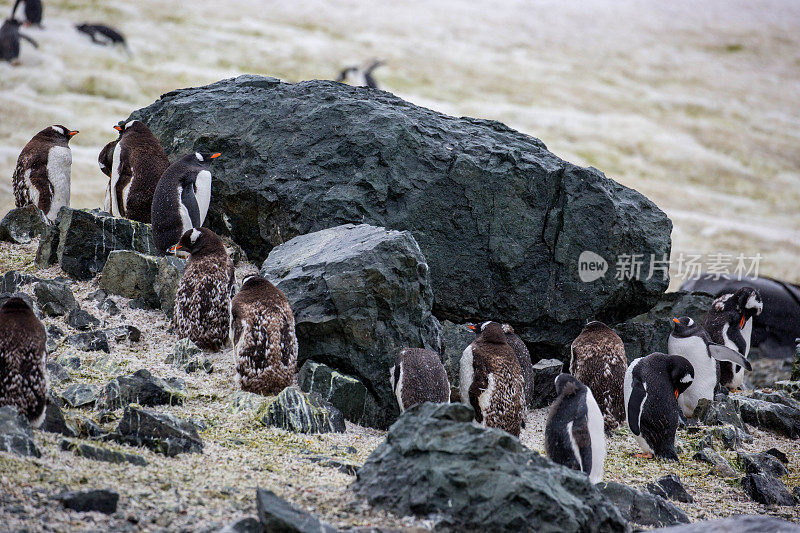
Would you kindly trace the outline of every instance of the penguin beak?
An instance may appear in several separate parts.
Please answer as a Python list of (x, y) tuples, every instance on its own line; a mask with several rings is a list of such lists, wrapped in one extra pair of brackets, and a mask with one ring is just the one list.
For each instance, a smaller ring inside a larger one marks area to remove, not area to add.
[(739, 322), (739, 329), (743, 329), (746, 320), (745, 319), (745, 315), (743, 314)]
[(121, 132), (122, 130), (121, 126), (117, 125), (116, 125), (112, 127), (114, 128), (114, 129)]
[(80, 132), (76, 130), (74, 131), (70, 131), (68, 134), (70, 137), (78, 134)]
[(212, 159), (214, 159), (222, 155), (220, 154), (222, 153), (215, 153), (209, 157)]
[(470, 324), (466, 326), (469, 330), (473, 331), (473, 332), (477, 330), (477, 326), (473, 324)]
[(168, 249), (168, 252), (175, 254), (182, 248), (182, 246), (178, 244), (176, 244), (174, 245)]
[(680, 320), (678, 318), (674, 318), (671, 320), (675, 323), (680, 323)]
[(675, 392), (675, 396), (676, 400), (678, 399), (679, 395), (679, 390), (677, 389), (673, 392)]

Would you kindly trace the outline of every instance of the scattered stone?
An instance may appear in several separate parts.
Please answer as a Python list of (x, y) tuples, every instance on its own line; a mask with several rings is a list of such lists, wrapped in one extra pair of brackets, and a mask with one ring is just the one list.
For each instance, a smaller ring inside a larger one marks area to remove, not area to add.
[(72, 327), (79, 330), (87, 330), (93, 327), (96, 327), (100, 325), (100, 321), (85, 310), (79, 309), (72, 309), (69, 313), (67, 319), (67, 324)]
[(117, 464), (128, 463), (138, 466), (147, 466), (147, 461), (139, 455), (119, 452), (64, 439), (61, 442), (60, 446), (63, 451), (72, 451), (75, 455), (89, 459)]
[(44, 280), (37, 283), (34, 287), (34, 293), (37, 299), (39, 306), (47, 316), (64, 316), (74, 309), (78, 309), (79, 305), (74, 296), (68, 284), (52, 280)]
[(319, 393), (323, 400), (329, 403), (341, 411), (346, 420), (356, 423), (360, 423), (366, 409), (366, 403), (374, 401), (368, 395), (366, 387), (357, 379), (334, 370), (329, 367), (307, 359), (300, 370), (298, 376), (298, 383), (301, 390), (305, 392)]
[(82, 362), (80, 357), (71, 352), (71, 353), (62, 354), (57, 357), (56, 362), (69, 369), (76, 370), (80, 369)]
[(114, 300), (110, 298), (107, 298), (100, 304), (99, 309), (106, 312), (111, 316), (115, 316), (121, 313), (121, 311)]
[(21, 287), (37, 282), (42, 281), (42, 280), (34, 276), (13, 270), (7, 272), (0, 277), (0, 293), (14, 293), (19, 291)]
[(740, 533), (800, 533), (800, 526), (777, 518), (763, 515), (756, 515), (744, 516), (740, 515), (732, 518), (727, 518), (709, 521), (699, 521), (691, 524), (675, 526), (656, 530), (660, 533), (729, 533), (733, 532)]
[(364, 225), (348, 224), (296, 237), (273, 249), (261, 270), (261, 275), (269, 279), (286, 294), (294, 312), (299, 348), (298, 365), (310, 359), (325, 364), (368, 385), (367, 391), (374, 401), (366, 402), (361, 424), (385, 429), (399, 414), (397, 401), (387, 377), (398, 350), (404, 347), (424, 347), (440, 352), (442, 327), (432, 313), (433, 299), (427, 263), (411, 233)]
[(50, 391), (45, 414), (45, 418), (39, 429), (47, 432), (60, 434), (69, 437), (73, 437), (77, 436), (77, 431), (65, 418), (61, 409), (60, 400)]
[(46, 364), (46, 368), (51, 379), (51, 381), (54, 380), (58, 382), (62, 382), (71, 379), (71, 377), (67, 370), (60, 364), (55, 361), (48, 361)]
[(688, 517), (676, 506), (660, 496), (643, 492), (618, 482), (603, 482), (596, 485), (598, 491), (615, 504), (624, 518), (638, 525), (645, 526), (661, 527), (689, 522)]
[(726, 396), (724, 400), (718, 401), (711, 401), (702, 397), (698, 402), (692, 417), (696, 420), (705, 425), (711, 426), (718, 425), (730, 425), (746, 433), (746, 429), (743, 421), (735, 404)]
[(435, 528), (451, 530), (509, 531), (531, 530), (574, 531), (625, 531), (627, 524), (613, 504), (593, 487), (585, 475), (554, 463), (523, 446), (518, 439), (501, 430), (482, 428), (472, 424), (474, 413), (471, 407), (461, 404), (441, 404), (423, 403), (405, 411), (389, 430), (387, 437), (373, 452), (359, 471), (352, 487), (356, 495), (367, 500), (370, 505), (388, 510), (399, 516), (413, 515), (436, 520)]
[(93, 420), (85, 416), (79, 415), (74, 418), (74, 424), (78, 432), (77, 436), (81, 438), (98, 438), (106, 436), (107, 432)]
[(785, 453), (781, 451), (776, 448), (771, 448), (762, 453), (768, 454), (777, 459), (784, 464), (788, 464), (788, 457)]
[(752, 474), (762, 474), (774, 477), (782, 477), (788, 473), (788, 469), (783, 465), (779, 459), (766, 452), (751, 454), (739, 452), (737, 455), (740, 462), (745, 473)]
[(685, 503), (694, 503), (694, 498), (688, 492), (681, 482), (678, 476), (674, 474), (670, 474), (661, 478), (654, 483), (649, 483), (645, 486), (649, 492), (665, 499), (669, 499)]
[(98, 289), (90, 293), (86, 296), (91, 300), (100, 303), (107, 298), (107, 294), (103, 289)]
[(743, 442), (753, 442), (753, 436), (740, 429), (727, 423), (726, 425), (716, 426), (704, 429), (707, 438), (716, 438), (722, 444), (722, 448), (728, 450), (738, 449)]
[(110, 350), (107, 336), (105, 332), (101, 330), (96, 330), (68, 336), (66, 340), (69, 345), (80, 351), (103, 351), (109, 354)]
[(83, 407), (94, 403), (98, 396), (98, 391), (96, 386), (90, 384), (80, 383), (70, 385), (61, 395), (61, 397), (70, 407)]
[(128, 376), (119, 376), (108, 383), (99, 394), (96, 405), (97, 410), (113, 410), (128, 406), (129, 404), (134, 403), (145, 406), (166, 405), (182, 405), (185, 398), (186, 386), (182, 379), (175, 381), (171, 384), (161, 378), (155, 377), (146, 369), (141, 369)]
[(762, 474), (748, 473), (742, 480), (742, 487), (751, 499), (756, 502), (768, 505), (783, 505), (792, 506), (797, 504), (796, 500), (787, 490), (783, 482), (775, 478)]
[(12, 406), (4, 406), (0, 408), (0, 451), (11, 452), (25, 456), (41, 457), (41, 454), (35, 444), (31, 427), (27, 417), (21, 414)]
[(347, 475), (356, 475), (359, 468), (359, 465), (350, 462), (342, 461), (323, 456), (316, 456), (309, 459), (312, 462), (324, 467), (334, 468)]
[(119, 343), (129, 339), (133, 343), (139, 342), (141, 338), (141, 332), (137, 327), (130, 325), (125, 325), (117, 327), (104, 329), (104, 331), (109, 339)]
[(712, 448), (707, 447), (702, 449), (692, 457), (695, 460), (711, 464), (716, 475), (723, 477), (733, 477), (737, 475), (736, 471), (732, 467), (728, 461)]
[(36, 265), (43, 269), (57, 263), (67, 274), (79, 280), (89, 280), (102, 271), (109, 254), (116, 250), (133, 250), (148, 254), (158, 253), (152, 241), (150, 225), (112, 216), (97, 209), (92, 211), (67, 208), (61, 208), (55, 221), (42, 235), (36, 257)]
[(266, 405), (257, 413), (256, 418), (264, 425), (277, 427), (288, 431), (313, 434), (315, 433), (344, 432), (346, 428), (343, 415), (337, 409), (323, 401), (319, 395), (314, 393), (309, 394), (302, 392), (294, 387), (286, 387), (273, 401)]
[(60, 339), (64, 337), (64, 332), (54, 324), (51, 324), (46, 326), (47, 341), (46, 350), (48, 354), (54, 352), (60, 343)]
[(30, 205), (19, 208), (11, 209), (0, 222), (0, 241), (5, 241), (17, 244), (28, 244), (33, 239), (39, 236), (45, 231), (49, 224), (43, 212), (33, 205)]
[(166, 358), (163, 362), (177, 366), (182, 366), (189, 362), (194, 357), (202, 353), (202, 350), (188, 338), (184, 338), (177, 341), (173, 350)]
[(106, 489), (98, 489), (100, 490), (76, 491), (70, 491), (59, 494), (54, 498), (60, 501), (68, 509), (79, 512), (90, 512), (94, 511), (103, 513), (109, 515), (116, 511), (119, 498), (119, 494), (114, 491)]
[(800, 401), (793, 399), (784, 391), (780, 390), (768, 392), (761, 390), (752, 391), (752, 398), (778, 404), (786, 405), (795, 409), (800, 409)]
[(267, 398), (261, 395), (243, 391), (238, 391), (231, 396), (231, 406), (228, 411), (233, 413), (250, 412), (254, 414), (262, 410), (263, 407), (267, 404), (268, 400)]
[(176, 257), (168, 256), (160, 259), (158, 269), (153, 287), (159, 299), (161, 309), (170, 319), (173, 315), (176, 293), (185, 267), (186, 261)]
[(123, 297), (142, 301), (146, 308), (157, 308), (160, 304), (160, 300), (154, 288), (155, 279), (159, 269), (160, 258), (147, 255), (130, 250), (117, 250), (110, 253), (103, 268), (100, 283), (101, 288), (109, 294), (118, 295)]
[(748, 398), (741, 395), (732, 395), (731, 402), (738, 407), (743, 421), (767, 431), (771, 431), (793, 439), (800, 437), (800, 411), (790, 406), (752, 398)]
[(188, 421), (182, 420), (171, 415), (156, 413), (133, 406), (127, 406), (124, 411), (123, 416), (115, 432), (110, 437), (119, 442), (140, 446), (144, 446), (156, 452), (171, 457), (181, 453), (201, 453), (203, 449), (203, 444), (194, 425)]
[(193, 360), (186, 364), (183, 369), (188, 374), (194, 373), (199, 370), (202, 370), (209, 374), (213, 373), (214, 369), (213, 363), (207, 358), (203, 357), (198, 359)]
[(544, 359), (533, 365), (533, 398), (526, 398), (528, 405), (532, 408), (539, 408), (547, 406), (556, 399), (555, 378), (562, 372), (563, 362), (556, 359)]
[(335, 533), (337, 529), (322, 522), (312, 515), (294, 506), (288, 502), (280, 498), (273, 492), (269, 490), (257, 488), (257, 510), (261, 527), (267, 532), (298, 533)]
[(221, 529), (218, 533), (264, 533), (264, 529), (258, 519), (253, 517), (244, 517), (228, 524)]

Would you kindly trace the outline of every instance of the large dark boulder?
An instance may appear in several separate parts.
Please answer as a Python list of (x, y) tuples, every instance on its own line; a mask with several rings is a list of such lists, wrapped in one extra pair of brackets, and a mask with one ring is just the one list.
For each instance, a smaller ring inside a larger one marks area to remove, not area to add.
[(152, 241), (150, 225), (112, 216), (99, 210), (79, 210), (62, 206), (53, 225), (48, 227), (41, 237), (36, 257), (37, 266), (44, 268), (58, 263), (66, 273), (79, 280), (88, 280), (101, 272), (110, 253), (115, 250), (133, 250), (148, 254), (159, 254)]
[(96, 490), (78, 491), (70, 491), (59, 494), (55, 498), (63, 504), (65, 508), (78, 512), (99, 512), (110, 515), (116, 511), (119, 498), (119, 494), (115, 491), (106, 489), (94, 489)]
[(598, 531), (625, 531), (628, 525), (614, 506), (593, 487), (585, 475), (554, 463), (523, 446), (518, 439), (501, 430), (481, 428), (471, 422), (474, 415), (472, 408), (461, 404), (440, 404), (424, 403), (407, 410), (389, 430), (386, 440), (376, 448), (359, 471), (352, 487), (357, 495), (375, 506), (387, 509), (401, 516), (410, 515), (433, 518), (438, 528), (459, 531), (559, 531), (564, 533)]
[(100, 283), (101, 288), (108, 294), (117, 295), (132, 299), (139, 299), (152, 308), (160, 307), (160, 299), (154, 286), (159, 270), (161, 258), (148, 255), (129, 250), (115, 250), (109, 254), (106, 262), (103, 268)]
[(748, 473), (742, 480), (742, 487), (751, 499), (759, 503), (767, 505), (771, 505), (792, 506), (797, 505), (797, 501), (788, 491), (783, 482), (775, 478), (765, 474), (758, 474)]
[(38, 305), (46, 315), (51, 317), (67, 315), (70, 311), (81, 308), (76, 300), (68, 283), (54, 280), (42, 280), (35, 285), (34, 290)]
[(294, 432), (311, 434), (335, 432), (343, 433), (346, 429), (344, 418), (340, 411), (326, 402), (316, 393), (307, 394), (294, 387), (287, 387), (272, 401), (259, 410), (256, 417), (262, 424)]
[(269, 279), (286, 294), (294, 313), (299, 347), (298, 365), (312, 359), (363, 382), (373, 401), (366, 401), (362, 424), (385, 428), (398, 416), (399, 410), (389, 379), (389, 371), (399, 350), (405, 347), (423, 347), (439, 351), (441, 346), (441, 327), (431, 312), (433, 300), (426, 261), (411, 234), (367, 225), (345, 225), (297, 237), (273, 249), (261, 270), (261, 275)]
[[(222, 160), (214, 170), (214, 192), (207, 223), (215, 231), (231, 235), (253, 260), (263, 260), (273, 247), (299, 235), (347, 223), (363, 223), (412, 232), (430, 263), (437, 317), (461, 323), (479, 318), (509, 321), (524, 340), (554, 347), (570, 342), (590, 317), (614, 324), (649, 309), (668, 285), (661, 276), (647, 277), (652, 253), (659, 258), (670, 251), (671, 220), (644, 196), (605, 177), (597, 169), (574, 166), (549, 152), (541, 141), (494, 121), (450, 117), (406, 102), (390, 93), (348, 86), (328, 81), (309, 81), (293, 84), (257, 76), (242, 76), (203, 87), (173, 91), (130, 117), (145, 121), (171, 156), (192, 151), (220, 150), (237, 156)], [(597, 281), (583, 283), (578, 274), (578, 260), (583, 251), (595, 251), (610, 267)], [(619, 255), (635, 253), (645, 257), (641, 279), (616, 279), (614, 266)]]

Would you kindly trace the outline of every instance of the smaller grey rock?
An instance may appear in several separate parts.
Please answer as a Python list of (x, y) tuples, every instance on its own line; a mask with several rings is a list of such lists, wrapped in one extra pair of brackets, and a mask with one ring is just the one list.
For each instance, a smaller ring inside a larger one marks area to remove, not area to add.
[(795, 409), (800, 409), (800, 401), (794, 399), (785, 391), (781, 390), (771, 391), (769, 392), (761, 390), (757, 390), (752, 392), (752, 398), (778, 404), (786, 405)]
[(101, 461), (116, 464), (127, 463), (139, 466), (145, 466), (149, 463), (139, 455), (119, 452), (74, 441), (64, 440), (61, 441), (60, 446), (62, 450), (71, 452), (78, 456), (93, 460)]
[(333, 468), (345, 474), (354, 476), (357, 474), (359, 467), (357, 464), (324, 456), (316, 456), (309, 459), (312, 462), (324, 467)]
[(264, 533), (264, 528), (256, 517), (244, 517), (228, 524), (221, 529), (220, 529), (218, 533)]
[(116, 430), (110, 437), (119, 442), (134, 445), (147, 447), (158, 453), (171, 457), (181, 453), (202, 453), (203, 445), (196, 428), (191, 422), (166, 414), (155, 413), (147, 410), (132, 406), (127, 406)]
[(746, 429), (737, 407), (726, 397), (720, 401), (713, 401), (703, 398), (699, 400), (695, 409), (692, 417), (696, 420), (705, 425), (711, 426), (720, 425), (730, 425), (746, 433)]
[(660, 496), (646, 493), (618, 482), (603, 482), (595, 485), (599, 492), (615, 504), (624, 518), (636, 524), (644, 526), (655, 526), (660, 527), (684, 523), (689, 523), (688, 517), (676, 506)]
[(33, 205), (30, 205), (19, 208), (13, 209), (6, 214), (0, 222), (0, 240), (10, 242), (17, 244), (26, 244), (43, 233), (49, 224), (43, 212)]
[(800, 533), (800, 526), (777, 518), (761, 515), (748, 515), (708, 521), (699, 521), (694, 523), (655, 530), (661, 533), (729, 533), (733, 532), (740, 533)]
[(74, 296), (68, 284), (53, 280), (44, 280), (37, 283), (34, 287), (34, 293), (37, 299), (39, 308), (48, 316), (63, 316), (68, 314), (72, 310), (80, 307)]
[(174, 312), (175, 298), (180, 281), (185, 267), (186, 261), (176, 257), (168, 256), (160, 259), (153, 287), (158, 297), (161, 309), (167, 316), (171, 318)]
[(110, 298), (106, 298), (100, 305), (99, 308), (107, 313), (111, 316), (120, 315), (121, 311), (114, 300)]
[(194, 373), (199, 370), (202, 370), (209, 374), (213, 373), (214, 369), (213, 363), (205, 357), (201, 357), (203, 358), (194, 359), (185, 365), (183, 369), (188, 374)]
[(5, 273), (0, 279), (0, 293), (13, 293), (19, 291), (21, 287), (41, 280), (35, 276), (12, 270)]
[(72, 407), (80, 407), (89, 405), (94, 403), (98, 395), (98, 390), (96, 386), (83, 383), (71, 384), (61, 395), (61, 398), (69, 405)]
[(119, 376), (110, 382), (103, 388), (98, 397), (96, 407), (101, 410), (114, 410), (134, 403), (145, 406), (164, 405), (181, 405), (185, 398), (186, 385), (182, 380), (177, 380), (172, 383), (154, 376), (146, 369), (141, 369), (128, 376)]
[(261, 395), (243, 391), (238, 391), (231, 396), (229, 412), (235, 413), (250, 412), (254, 415), (262, 409), (268, 402), (268, 398)]
[(298, 374), (298, 383), (301, 391), (317, 393), (326, 401), (338, 409), (346, 419), (358, 424), (364, 414), (368, 400), (367, 389), (361, 381), (355, 378), (336, 371), (325, 365), (309, 360), (303, 364)]
[(46, 364), (46, 368), (50, 377), (51, 381), (59, 382), (68, 381), (71, 377), (66, 369), (62, 365), (55, 361), (48, 361)]
[(768, 454), (777, 459), (784, 464), (788, 464), (788, 456), (783, 452), (773, 447), (763, 453)]
[(752, 474), (762, 474), (774, 477), (782, 477), (788, 473), (788, 469), (783, 465), (779, 459), (766, 452), (751, 454), (739, 452), (737, 455), (740, 462), (745, 473)]
[(703, 448), (693, 456), (693, 460), (704, 462), (713, 466), (713, 470), (718, 476), (725, 477), (733, 477), (737, 475), (735, 470), (732, 467), (728, 461), (717, 452), (711, 448)]
[(4, 406), (0, 408), (0, 451), (10, 452), (25, 456), (41, 457), (41, 454), (35, 444), (33, 432), (29, 422), (25, 416), (21, 414), (12, 406)]
[(314, 434), (312, 433), (344, 432), (346, 428), (343, 415), (334, 407), (324, 402), (318, 394), (313, 393), (307, 394), (294, 387), (287, 387), (271, 402), (260, 410), (257, 417), (262, 424), (279, 428), (294, 432)]
[(86, 296), (91, 300), (100, 303), (107, 298), (107, 294), (103, 289), (99, 289), (92, 292)]
[(103, 513), (109, 515), (116, 511), (119, 498), (119, 494), (115, 491), (104, 489), (77, 492), (70, 491), (59, 494), (55, 498), (63, 504), (65, 508), (79, 512), (89, 512), (94, 511)]
[(77, 431), (65, 418), (59, 404), (60, 402), (50, 390), (49, 398), (45, 414), (45, 418), (39, 429), (47, 432), (60, 434), (69, 437), (73, 437), (77, 436)]
[(202, 350), (188, 338), (178, 339), (173, 349), (172, 353), (168, 354), (164, 361), (167, 364), (171, 364), (177, 366), (183, 366), (189, 362), (194, 357), (202, 353)]
[(66, 342), (71, 346), (80, 351), (102, 351), (108, 353), (110, 352), (110, 348), (107, 337), (105, 332), (101, 330), (96, 330), (77, 334), (67, 337)]
[(82, 415), (74, 416), (73, 423), (78, 433), (77, 436), (81, 438), (97, 438), (106, 436), (107, 432), (92, 419)]
[(57, 357), (56, 361), (63, 366), (68, 369), (74, 370), (78, 370), (82, 366), (82, 362), (80, 357), (71, 352), (71, 353), (62, 354)]
[(752, 442), (754, 437), (743, 430), (732, 425), (726, 424), (727, 425), (714, 426), (705, 430), (707, 437), (717, 439), (721, 444), (723, 449), (730, 450), (737, 449), (744, 442)]
[(741, 395), (736, 395), (729, 400), (739, 409), (743, 421), (764, 430), (773, 432), (794, 439), (800, 437), (800, 410), (788, 405), (752, 398), (748, 398)]
[(646, 487), (649, 492), (662, 497), (662, 498), (669, 499), (685, 503), (693, 503), (694, 499), (688, 492), (681, 482), (678, 476), (674, 474), (670, 474), (661, 478), (654, 483), (648, 483)]
[(753, 501), (768, 505), (777, 505), (792, 506), (797, 504), (796, 500), (788, 491), (782, 481), (763, 474), (751, 474), (746, 475), (742, 480), (742, 486), (744, 490)]
[(563, 365), (562, 361), (555, 359), (542, 359), (533, 366), (533, 372), (532, 377), (533, 381), (532, 394), (533, 398), (526, 398), (528, 405), (532, 408), (539, 408), (547, 406), (556, 399), (555, 378), (561, 373)]
[(93, 327), (96, 327), (100, 325), (100, 321), (88, 312), (82, 309), (72, 309), (67, 316), (67, 324), (72, 327), (79, 330), (87, 330)]
[(130, 250), (117, 250), (110, 253), (103, 268), (100, 283), (101, 288), (109, 294), (117, 295), (140, 301), (143, 308), (157, 308), (160, 304), (160, 300), (154, 288), (154, 284), (159, 267), (159, 258)]
[(141, 332), (137, 327), (130, 325), (125, 325), (117, 327), (104, 329), (104, 331), (109, 339), (119, 343), (128, 340), (133, 343), (139, 342), (141, 338)]
[(257, 501), (257, 510), (260, 523), (264, 530), (286, 533), (335, 533), (336, 529), (322, 522), (312, 515), (296, 507), (279, 497), (273, 491), (258, 488), (256, 497)]
[(46, 350), (48, 354), (54, 352), (57, 348), (60, 343), (60, 340), (64, 337), (64, 332), (54, 324), (46, 325), (47, 342), (46, 340)]

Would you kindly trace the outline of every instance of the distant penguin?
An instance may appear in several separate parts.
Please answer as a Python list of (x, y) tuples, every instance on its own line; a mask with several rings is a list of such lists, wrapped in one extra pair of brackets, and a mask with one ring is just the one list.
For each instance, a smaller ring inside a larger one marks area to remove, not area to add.
[(111, 174), (106, 193), (105, 210), (115, 216), (147, 223), (151, 223), (151, 211), (153, 196), (158, 182), (164, 172), (169, 166), (169, 161), (160, 143), (144, 123), (138, 120), (133, 120), (113, 127), (121, 134), (114, 150)]
[(41, 26), (43, 15), (43, 5), (41, 0), (16, 0), (16, 1), (12, 9), (11, 17), (14, 18), (18, 7), (20, 3), (25, 3), (24, 12), (26, 25), (34, 25)]
[(101, 172), (110, 178), (113, 165), (113, 157), (114, 151), (118, 142), (118, 138), (106, 144), (99, 154), (98, 161)]
[(475, 409), (476, 420), (484, 426), (500, 428), (514, 435), (519, 436), (524, 417), (524, 399), (522, 370), (512, 348), (507, 342), (501, 324), (494, 322), (486, 324), (479, 336), (465, 349), (460, 362), (460, 387), (462, 402), (470, 405)]
[[(534, 370), (529, 351), (524, 342), (515, 332), (511, 324), (503, 323), (502, 328), (506, 338), (506, 342), (512, 347), (522, 370), (524, 385), (523, 390), (525, 398), (525, 404), (530, 405), (534, 399)], [(467, 328), (479, 335), (490, 322), (486, 321), (481, 324), (468, 324)]]
[(603, 413), (605, 430), (610, 431), (625, 421), (623, 385), (627, 364), (624, 343), (614, 331), (600, 321), (590, 321), (571, 345), (570, 373), (576, 378), (590, 388), (595, 398), (599, 398), (600, 408)]
[(550, 408), (545, 429), (545, 452), (552, 461), (576, 470), (585, 472), (593, 484), (600, 482), (603, 476), (606, 447), (603, 416), (591, 390), (573, 376), (563, 373), (555, 379), (557, 397)]
[(241, 388), (245, 391), (263, 395), (273, 395), (278, 394), (293, 383), (297, 368), (298, 344), (295, 332), (295, 320), (286, 296), (269, 281), (258, 275), (246, 277), (241, 288), (232, 301), (232, 337), (237, 370), (240, 380)]
[(383, 62), (376, 60), (369, 64), (365, 69), (357, 66), (349, 66), (342, 70), (336, 80), (337, 82), (344, 83), (354, 86), (365, 86), (371, 88), (379, 88), (372, 74), (373, 70), (378, 67), (383, 65)]
[(730, 361), (751, 370), (751, 365), (741, 354), (729, 348), (712, 342), (704, 327), (689, 317), (673, 318), (673, 329), (668, 340), (668, 354), (681, 356), (688, 360), (694, 369), (694, 378), (692, 383), (678, 399), (678, 403), (686, 417), (692, 417), (698, 402), (701, 398), (713, 400), (715, 390), (719, 381), (719, 361)]
[(396, 357), (394, 366), (390, 370), (390, 381), (401, 412), (415, 405), (426, 402), (441, 403), (450, 403), (450, 386), (445, 369), (437, 353), (429, 349), (413, 348), (404, 348), (399, 351)]
[(230, 332), (231, 299), (235, 280), (234, 267), (221, 240), (217, 234), (206, 228), (188, 230), (171, 250), (178, 255), (190, 254), (175, 297), (174, 319), (178, 338), (188, 338), (200, 348), (217, 351), (227, 342)]
[(103, 24), (97, 24), (83, 23), (75, 26), (76, 30), (89, 36), (93, 43), (103, 45), (119, 45), (126, 50), (128, 50), (126, 41), (124, 37), (118, 30)]
[(47, 400), (48, 378), (46, 367), (46, 330), (24, 299), (17, 297), (10, 297), (0, 308), (0, 384), (0, 406), (10, 405), (26, 416), (34, 427), (38, 427), (44, 419)]
[[(750, 287), (742, 287), (732, 294), (721, 295), (713, 302), (704, 322), (704, 326), (713, 342), (721, 344), (738, 352), (747, 359), (750, 350), (753, 324), (753, 318), (761, 313), (763, 309), (762, 299), (758, 291)], [(731, 389), (737, 389), (742, 387), (744, 376), (744, 368), (726, 361), (720, 363), (720, 384)]]
[(78, 133), (60, 125), (56, 125), (45, 128), (35, 135), (26, 145), (21, 152), (12, 179), (16, 207), (33, 204), (43, 211), (50, 221), (54, 221), (60, 208), (70, 204), (70, 193), (72, 154), (69, 145), (70, 139)]
[(36, 48), (38, 48), (38, 44), (35, 40), (19, 31), (21, 23), (13, 18), (5, 20), (0, 28), (0, 60), (8, 61), (14, 65), (19, 64), (18, 60), (20, 53), (20, 39), (24, 39)]
[(184, 156), (168, 167), (157, 184), (153, 198), (151, 213), (153, 240), (159, 250), (166, 251), (179, 240), (182, 235), (191, 228), (201, 228), (204, 222), (210, 205), (212, 176), (210, 170), (211, 162), (222, 154), (196, 152)]
[(645, 453), (672, 460), (679, 460), (674, 445), (675, 436), (681, 417), (681, 411), (676, 398), (692, 384), (694, 373), (692, 366), (684, 357), (654, 353), (644, 357), (635, 359), (627, 368), (624, 381), (624, 397), (627, 423), (637, 442)]

